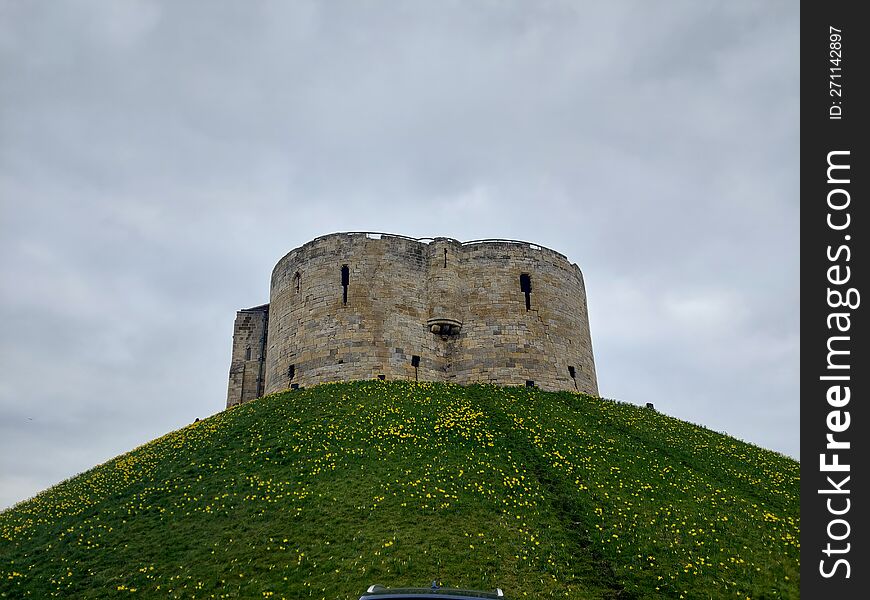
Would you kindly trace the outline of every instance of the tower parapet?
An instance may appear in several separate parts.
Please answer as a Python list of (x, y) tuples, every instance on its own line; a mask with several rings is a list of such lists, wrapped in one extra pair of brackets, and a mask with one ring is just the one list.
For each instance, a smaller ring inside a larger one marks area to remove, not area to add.
[[(502, 385), (534, 385), (547, 390), (567, 390), (598, 394), (582, 271), (562, 254), (535, 244), (510, 240), (478, 240), (464, 243), (450, 238), (411, 238), (397, 235), (369, 233), (336, 233), (317, 238), (285, 255), (273, 269), (269, 304), (237, 313), (227, 406), (249, 400), (254, 389), (257, 395), (330, 381), (382, 378), (461, 383), (487, 382)], [(266, 334), (259, 351), (251, 343), (263, 323)], [(249, 372), (260, 372), (258, 385), (251, 387)], [(250, 359), (239, 361), (250, 347)]]

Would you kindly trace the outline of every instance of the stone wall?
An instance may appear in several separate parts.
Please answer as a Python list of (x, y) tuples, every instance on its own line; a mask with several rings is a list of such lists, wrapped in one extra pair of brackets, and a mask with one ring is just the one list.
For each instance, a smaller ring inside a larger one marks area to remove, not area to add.
[(261, 306), (237, 311), (234, 327), (232, 356), (230, 369), (227, 402), (228, 407), (262, 396), (265, 388), (265, 356), (269, 309), (269, 304)]
[[(290, 252), (277, 263), (272, 275), (264, 372), (264, 393), (329, 381), (380, 378), (467, 383), (488, 382), (504, 385), (535, 385), (548, 390), (575, 390), (598, 395), (583, 280), (580, 269), (557, 252), (528, 243), (504, 241), (461, 242), (443, 237), (426, 241), (384, 234), (339, 233), (320, 237)], [(256, 334), (255, 328), (240, 330), (241, 310), (234, 337), (233, 368), (238, 369), (237, 356)], [(236, 393), (232, 368), (228, 405), (248, 400), (249, 386), (244, 383), (244, 393)], [(526, 275), (530, 284), (528, 309), (520, 277)]]

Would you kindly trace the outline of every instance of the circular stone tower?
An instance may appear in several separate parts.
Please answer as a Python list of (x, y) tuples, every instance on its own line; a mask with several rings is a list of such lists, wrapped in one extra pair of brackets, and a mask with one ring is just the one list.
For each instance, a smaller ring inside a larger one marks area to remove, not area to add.
[(580, 269), (559, 253), (534, 244), (509, 240), (458, 241), (450, 238), (415, 239), (396, 235), (368, 233), (337, 233), (320, 237), (284, 255), (273, 270), (269, 304), (239, 311), (236, 320), (227, 407), (267, 393), (324, 382), (373, 378), (537, 386), (547, 390), (567, 390), (598, 394), (583, 278)]

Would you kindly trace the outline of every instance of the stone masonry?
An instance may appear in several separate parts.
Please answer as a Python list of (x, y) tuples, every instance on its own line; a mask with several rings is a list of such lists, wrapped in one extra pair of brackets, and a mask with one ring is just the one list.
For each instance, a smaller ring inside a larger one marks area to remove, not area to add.
[(239, 311), (238, 310), (234, 326), (233, 345), (229, 379), (227, 407), (262, 396), (265, 388), (264, 367), (268, 322), (269, 304)]
[(335, 233), (317, 238), (285, 255), (273, 270), (269, 304), (237, 312), (234, 330), (227, 407), (276, 391), (324, 382), (375, 378), (508, 385), (534, 385), (547, 390), (569, 390), (598, 395), (583, 276), (579, 268), (559, 253), (534, 244), (508, 240), (459, 241), (448, 238), (414, 239), (397, 235), (366, 233)]

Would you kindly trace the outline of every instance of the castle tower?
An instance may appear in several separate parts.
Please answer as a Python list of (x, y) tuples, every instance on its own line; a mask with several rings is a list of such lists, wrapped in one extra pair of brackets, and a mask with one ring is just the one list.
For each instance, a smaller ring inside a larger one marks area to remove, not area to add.
[(364, 233), (338, 233), (320, 237), (286, 254), (273, 269), (269, 304), (237, 313), (227, 407), (266, 393), (324, 382), (378, 378), (462, 383), (487, 382), (502, 385), (534, 385), (547, 390), (567, 390), (598, 394), (583, 278), (579, 268), (557, 252), (530, 243), (505, 240), (462, 242), (448, 238), (416, 239), (396, 235)]
[(268, 322), (269, 304), (242, 310), (237, 312), (234, 328), (232, 356), (229, 377), (227, 408), (262, 396), (265, 388), (264, 367)]

